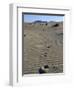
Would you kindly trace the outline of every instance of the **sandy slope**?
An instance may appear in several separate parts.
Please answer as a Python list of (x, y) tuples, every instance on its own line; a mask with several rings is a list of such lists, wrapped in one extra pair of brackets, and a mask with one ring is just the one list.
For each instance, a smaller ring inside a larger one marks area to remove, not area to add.
[[(36, 24), (30, 23), (32, 24), (26, 23), (24, 25), (24, 57), (23, 64), (24, 62), (23, 67), (23, 74), (27, 74), (38, 73), (39, 68), (45, 65), (48, 65), (49, 67), (49, 71), (47, 72), (52, 73), (58, 73), (63, 72), (63, 24), (62, 22), (58, 22), (57, 21), (58, 25), (56, 25), (56, 22), (50, 22), (46, 25), (47, 24), (35, 23)], [(54, 68), (55, 67), (57, 68)]]

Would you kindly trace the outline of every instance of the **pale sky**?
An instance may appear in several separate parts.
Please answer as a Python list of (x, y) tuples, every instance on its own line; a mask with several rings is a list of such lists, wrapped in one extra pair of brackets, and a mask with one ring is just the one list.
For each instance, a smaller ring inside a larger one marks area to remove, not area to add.
[(42, 15), (36, 14), (38, 15), (34, 14), (24, 14), (24, 22), (30, 22), (39, 21), (37, 20), (42, 21), (46, 21), (51, 22), (49, 21), (54, 21), (58, 22), (59, 21), (63, 21), (64, 17), (63, 15)]

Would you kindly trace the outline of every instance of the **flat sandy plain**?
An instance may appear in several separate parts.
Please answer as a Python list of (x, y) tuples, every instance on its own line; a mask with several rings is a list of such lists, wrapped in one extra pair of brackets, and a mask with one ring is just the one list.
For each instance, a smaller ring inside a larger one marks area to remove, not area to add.
[(22, 70), (23, 74), (38, 74), (39, 72), (39, 68), (45, 66), (43, 65), (48, 65), (49, 67), (49, 69), (47, 73), (59, 73), (63, 72), (63, 22), (52, 22), (54, 21), (48, 22), (36, 21), (32, 23), (25, 23), (23, 24), (24, 34), (24, 41), (23, 41), (24, 46), (23, 50), (24, 48), (24, 54), (23, 65)]

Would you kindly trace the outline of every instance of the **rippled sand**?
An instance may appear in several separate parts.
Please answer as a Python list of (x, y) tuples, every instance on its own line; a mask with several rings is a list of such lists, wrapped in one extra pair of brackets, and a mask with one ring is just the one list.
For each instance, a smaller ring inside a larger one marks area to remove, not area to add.
[(45, 24), (35, 23), (37, 24), (30, 23), (32, 24), (26, 23), (24, 23), (24, 28), (23, 26), (24, 30), (24, 38), (23, 43), (24, 41), (24, 48), (23, 46), (24, 52), (23, 66), (22, 71), (23, 69), (23, 74), (32, 74), (39, 73), (39, 68), (45, 65), (48, 65), (49, 67), (49, 69), (47, 73), (59, 73), (63, 72), (63, 23), (61, 22), (55, 22), (53, 23), (48, 23), (47, 25)]

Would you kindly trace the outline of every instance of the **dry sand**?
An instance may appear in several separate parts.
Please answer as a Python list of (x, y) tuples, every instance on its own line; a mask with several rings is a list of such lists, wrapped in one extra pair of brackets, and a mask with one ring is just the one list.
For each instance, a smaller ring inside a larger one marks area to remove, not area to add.
[(23, 74), (34, 74), (39, 73), (39, 68), (45, 65), (48, 65), (49, 66), (49, 70), (48, 73), (59, 73), (63, 72), (63, 22), (50, 22), (46, 24), (38, 23), (24, 23), (24, 28), (23, 26), (24, 30), (24, 52), (23, 67)]

